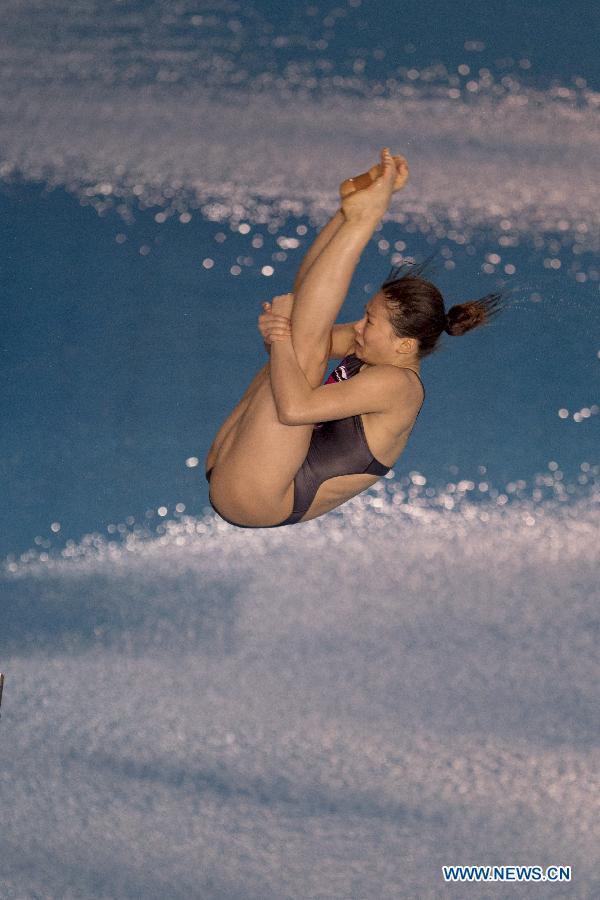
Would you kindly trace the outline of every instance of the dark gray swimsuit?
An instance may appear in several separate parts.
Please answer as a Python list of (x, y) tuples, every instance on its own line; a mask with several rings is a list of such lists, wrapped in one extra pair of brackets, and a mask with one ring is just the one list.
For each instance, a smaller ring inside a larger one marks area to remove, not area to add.
[[(321, 484), (328, 479), (341, 475), (356, 474), (384, 475), (391, 469), (375, 459), (368, 446), (361, 415), (315, 424), (306, 458), (294, 479), (294, 502), (292, 514), (279, 524), (267, 526), (254, 526), (240, 525), (228, 519), (217, 510), (209, 496), (209, 500), (214, 510), (226, 521), (241, 528), (276, 527), (298, 523), (307, 512)], [(326, 380), (325, 384), (347, 380), (357, 374), (364, 363), (352, 354), (343, 359)], [(205, 475), (210, 483), (211, 467)], [(423, 400), (426, 392), (423, 386)]]

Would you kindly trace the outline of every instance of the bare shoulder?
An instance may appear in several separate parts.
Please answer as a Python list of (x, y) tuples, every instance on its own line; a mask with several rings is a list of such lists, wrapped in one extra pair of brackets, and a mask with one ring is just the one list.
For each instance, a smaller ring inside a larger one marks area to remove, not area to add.
[(389, 364), (378, 364), (374, 365), (366, 365), (361, 369), (359, 374), (364, 377), (367, 376), (372, 382), (391, 389), (402, 390), (403, 394), (407, 392), (415, 396), (421, 396), (423, 391), (419, 376), (411, 369), (402, 368)]
[(404, 414), (416, 412), (423, 400), (423, 388), (419, 377), (414, 371), (387, 364), (378, 364), (361, 371), (360, 375), (367, 375), (375, 387), (380, 389), (385, 396), (389, 400), (388, 411), (399, 412)]

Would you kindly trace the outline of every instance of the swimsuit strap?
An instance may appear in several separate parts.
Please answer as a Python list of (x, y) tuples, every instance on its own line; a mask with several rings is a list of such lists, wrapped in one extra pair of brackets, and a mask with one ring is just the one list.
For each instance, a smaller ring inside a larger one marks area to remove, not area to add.
[(415, 370), (411, 369), (408, 370), (412, 371), (414, 375), (415, 374), (419, 381), (421, 385), (423, 392), (423, 402), (425, 398), (425, 388), (423, 383), (419, 375)]

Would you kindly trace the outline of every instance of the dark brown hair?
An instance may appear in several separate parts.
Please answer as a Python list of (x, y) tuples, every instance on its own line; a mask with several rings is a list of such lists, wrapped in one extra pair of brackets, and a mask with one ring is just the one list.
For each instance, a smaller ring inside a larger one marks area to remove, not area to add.
[(439, 349), (438, 342), (442, 331), (456, 337), (485, 324), (503, 308), (503, 294), (499, 292), (489, 294), (480, 299), (454, 305), (446, 313), (442, 294), (434, 284), (421, 277), (434, 255), (419, 264), (407, 263), (393, 267), (380, 289), (385, 297), (394, 334), (400, 337), (413, 337), (419, 340), (418, 358), (422, 359)]

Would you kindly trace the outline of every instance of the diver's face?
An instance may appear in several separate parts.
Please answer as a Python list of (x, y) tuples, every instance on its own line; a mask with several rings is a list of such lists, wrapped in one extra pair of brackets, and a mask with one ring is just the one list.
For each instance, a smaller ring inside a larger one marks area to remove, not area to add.
[(354, 325), (355, 341), (355, 355), (366, 358), (381, 359), (389, 355), (391, 347), (391, 341), (393, 334), (386, 303), (382, 292), (377, 292), (365, 305), (365, 313), (362, 319)]

